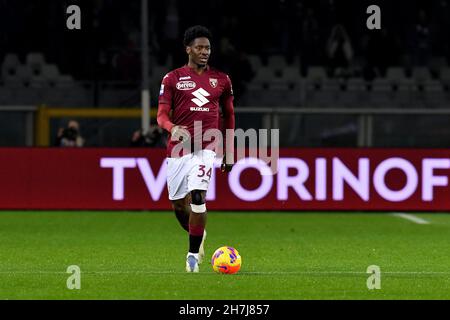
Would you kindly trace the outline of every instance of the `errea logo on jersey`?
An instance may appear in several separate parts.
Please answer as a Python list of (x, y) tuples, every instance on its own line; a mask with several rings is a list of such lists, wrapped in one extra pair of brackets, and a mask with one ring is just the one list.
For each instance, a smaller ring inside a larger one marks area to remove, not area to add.
[[(191, 93), (197, 98), (192, 99), (191, 101), (195, 103), (198, 107), (201, 107), (206, 104), (210, 102), (206, 97), (210, 96), (210, 93), (209, 93), (205, 90), (203, 88), (199, 88), (199, 89)], [(193, 111), (201, 111), (199, 110), (192, 110), (192, 108), (190, 109)], [(207, 110), (200, 110), (203, 111), (209, 111), (209, 109)], [(204, 108), (202, 109), (206, 109), (208, 108)]]
[(192, 81), (180, 81), (176, 84), (176, 88), (179, 90), (190, 90), (195, 88), (196, 87), (196, 83)]

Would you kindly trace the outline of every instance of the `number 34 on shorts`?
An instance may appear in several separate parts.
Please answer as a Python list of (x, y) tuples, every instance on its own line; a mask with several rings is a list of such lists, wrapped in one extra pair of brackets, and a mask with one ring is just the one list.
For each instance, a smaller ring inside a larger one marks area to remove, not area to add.
[(205, 171), (206, 166), (204, 165), (199, 165), (199, 169), (200, 175), (199, 173), (198, 177), (204, 177), (206, 175), (210, 180), (211, 176), (212, 168), (209, 168), (207, 172)]
[(200, 152), (184, 156), (180, 158), (168, 158), (167, 179), (170, 200), (175, 200), (183, 198), (192, 190), (207, 190), (211, 178), (214, 165), (215, 156), (215, 152), (208, 150), (201, 150)]

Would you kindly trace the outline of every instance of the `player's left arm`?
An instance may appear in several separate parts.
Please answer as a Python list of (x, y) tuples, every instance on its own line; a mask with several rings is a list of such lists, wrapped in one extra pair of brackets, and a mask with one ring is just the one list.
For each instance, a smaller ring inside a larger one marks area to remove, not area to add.
[(224, 146), (225, 148), (223, 162), (221, 168), (222, 172), (230, 172), (234, 163), (234, 135), (235, 125), (234, 102), (233, 92), (232, 88), (231, 81), (227, 76), (228, 83), (222, 100), (223, 106), (223, 118)]

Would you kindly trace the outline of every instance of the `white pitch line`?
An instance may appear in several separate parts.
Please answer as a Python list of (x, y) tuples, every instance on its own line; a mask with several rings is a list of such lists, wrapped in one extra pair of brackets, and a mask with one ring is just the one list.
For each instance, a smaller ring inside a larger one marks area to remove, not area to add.
[[(296, 271), (288, 272), (290, 271), (282, 272), (284, 271), (276, 272), (241, 272), (240, 275), (364, 275), (368, 272), (360, 271), (334, 271)], [(186, 272), (170, 271), (149, 271), (145, 270), (125, 271), (111, 271), (81, 271), (82, 274), (89, 275), (95, 275), (134, 274), (157, 275), (179, 275), (186, 274)], [(400, 275), (450, 275), (450, 271), (385, 271), (381, 274)], [(16, 271), (13, 270), (9, 271), (0, 271), (0, 274), (13, 275), (18, 275), (22, 274), (27, 275), (60, 274), (67, 274), (66, 272), (60, 271)], [(205, 275), (214, 275), (214, 273), (199, 273)]]
[(422, 225), (426, 224), (430, 224), (430, 222), (424, 219), (418, 217), (411, 214), (401, 213), (393, 213), (392, 215), (411, 221), (417, 224), (422, 224)]

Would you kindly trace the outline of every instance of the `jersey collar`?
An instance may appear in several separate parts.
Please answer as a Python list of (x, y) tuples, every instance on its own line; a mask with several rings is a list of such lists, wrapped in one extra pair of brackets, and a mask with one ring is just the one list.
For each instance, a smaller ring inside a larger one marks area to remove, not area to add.
[[(188, 64), (185, 64), (184, 68), (190, 72), (196, 75), (200, 75), (196, 73), (193, 69), (193, 68), (188, 66)], [(210, 67), (211, 66), (207, 65), (205, 70), (203, 74), (206, 72), (210, 71)]]

